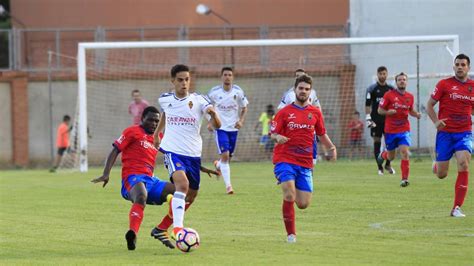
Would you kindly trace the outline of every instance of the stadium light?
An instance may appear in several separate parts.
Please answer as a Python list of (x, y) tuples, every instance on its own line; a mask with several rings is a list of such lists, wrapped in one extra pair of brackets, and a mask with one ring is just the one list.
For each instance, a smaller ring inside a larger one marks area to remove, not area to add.
[[(214, 11), (208, 6), (204, 4), (198, 4), (196, 7), (196, 12), (197, 14), (206, 16), (212, 14), (214, 15), (224, 22), (230, 29), (230, 37), (232, 41), (234, 38), (234, 29), (230, 21), (218, 13)], [(235, 60), (234, 51), (234, 47), (231, 47), (231, 65), (233, 68)]]
[(5, 9), (3, 5), (0, 5), (0, 17), (9, 18), (13, 21), (14, 21), (24, 28), (26, 28), (26, 26), (22, 21), (17, 18), (13, 16)]

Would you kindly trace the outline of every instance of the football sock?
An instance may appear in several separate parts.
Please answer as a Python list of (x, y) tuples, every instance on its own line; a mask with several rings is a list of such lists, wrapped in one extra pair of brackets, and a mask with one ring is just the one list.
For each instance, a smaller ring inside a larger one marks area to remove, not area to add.
[[(160, 224), (157, 225), (157, 229), (158, 228), (162, 230), (167, 230), (173, 223), (172, 213), (172, 209), (170, 205), (170, 208), (168, 214), (164, 216)], [(185, 212), (190, 207), (192, 203), (186, 202), (185, 207)]]
[(173, 227), (176, 228), (183, 228), (184, 215), (185, 209), (185, 202), (186, 194), (182, 192), (176, 191), (171, 202), (171, 205), (173, 217)]
[(173, 218), (171, 218), (168, 214), (164, 216), (160, 224), (157, 225), (157, 229), (158, 228), (162, 230), (167, 230), (173, 223)]
[[(380, 153), (381, 146), (381, 142), (374, 142), (374, 156), (377, 162), (377, 160), (377, 159)], [(377, 164), (379, 167), (380, 170), (382, 167), (382, 166), (378, 164), (378, 161)]]
[(220, 169), (221, 165), (221, 160), (218, 160), (216, 164), (215, 165), (216, 168), (219, 169)]
[(221, 162), (220, 164), (220, 168), (223, 178), (226, 188), (227, 186), (228, 188), (231, 184), (230, 177), (230, 166), (228, 162)]
[(458, 174), (455, 186), (455, 196), (454, 207), (459, 206), (459, 207), (463, 205), (464, 200), (467, 193), (469, 172), (468, 171), (464, 171), (462, 172), (458, 172)]
[(144, 214), (144, 210), (145, 206), (140, 204), (134, 203), (131, 208), (129, 214), (129, 229), (134, 231), (137, 235), (138, 232), (143, 219)]
[(407, 180), (409, 176), (409, 160), (401, 160), (401, 168), (402, 180)]
[(291, 202), (283, 200), (282, 209), (283, 217), (287, 235), (294, 234), (296, 234), (295, 225), (295, 218), (294, 201), (291, 201)]

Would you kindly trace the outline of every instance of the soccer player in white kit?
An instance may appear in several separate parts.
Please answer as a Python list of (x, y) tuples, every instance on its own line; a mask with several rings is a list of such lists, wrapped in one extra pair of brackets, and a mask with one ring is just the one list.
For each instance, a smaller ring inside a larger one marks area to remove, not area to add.
[(234, 76), (232, 67), (224, 67), (221, 71), (222, 84), (214, 87), (209, 91), (208, 96), (215, 108), (222, 122), (221, 128), (215, 129), (215, 135), (218, 151), (221, 159), (215, 162), (216, 169), (221, 172), (226, 188), (227, 194), (233, 194), (234, 192), (231, 184), (230, 171), (230, 159), (232, 156), (236, 146), (238, 131), (243, 125), (247, 111), (248, 101), (242, 89), (233, 83)]
[[(162, 117), (158, 126), (155, 132), (155, 144), (164, 155), (164, 162), (172, 181), (176, 187), (176, 191), (171, 200), (171, 204), (173, 223), (173, 235), (183, 228), (184, 212), (192, 203), (197, 195), (200, 182), (200, 169), (201, 163), (202, 141), (200, 133), (201, 120), (204, 114), (209, 115), (212, 126), (216, 128), (220, 128), (221, 124), (220, 120), (213, 107), (205, 96), (195, 93), (189, 93), (190, 83), (191, 78), (189, 67), (185, 65), (177, 64), (171, 70), (171, 81), (174, 86), (174, 92), (162, 94), (159, 98), (158, 102), (162, 110)], [(163, 139), (161, 141), (158, 135), (166, 129)]]

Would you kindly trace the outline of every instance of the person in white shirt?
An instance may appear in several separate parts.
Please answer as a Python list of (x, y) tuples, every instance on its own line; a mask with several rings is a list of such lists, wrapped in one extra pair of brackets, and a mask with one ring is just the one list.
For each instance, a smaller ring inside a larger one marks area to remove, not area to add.
[[(172, 234), (176, 235), (183, 228), (184, 212), (192, 203), (196, 198), (200, 183), (200, 174), (202, 143), (200, 132), (201, 119), (206, 113), (213, 127), (220, 128), (221, 124), (219, 117), (210, 103), (205, 96), (195, 93), (189, 92), (191, 78), (189, 67), (185, 65), (177, 64), (171, 70), (171, 81), (174, 86), (174, 92), (170, 93), (165, 93), (160, 96), (158, 102), (162, 110), (162, 117), (158, 126), (155, 132), (155, 144), (164, 155), (164, 162), (172, 181), (176, 187), (176, 191), (171, 200), (172, 220), (174, 229)], [(163, 139), (158, 136), (166, 129)], [(171, 221), (168, 214), (162, 219)]]
[(247, 111), (248, 101), (242, 89), (233, 83), (234, 76), (232, 67), (224, 67), (221, 71), (222, 84), (214, 87), (209, 91), (208, 96), (215, 108), (222, 122), (222, 125), (220, 129), (212, 128), (210, 124), (208, 126), (209, 131), (214, 129), (218, 152), (220, 155), (220, 159), (214, 162), (217, 170), (221, 172), (226, 188), (227, 194), (233, 194), (234, 192), (231, 182), (230, 167), (229, 163), (236, 146), (238, 131), (243, 125)]

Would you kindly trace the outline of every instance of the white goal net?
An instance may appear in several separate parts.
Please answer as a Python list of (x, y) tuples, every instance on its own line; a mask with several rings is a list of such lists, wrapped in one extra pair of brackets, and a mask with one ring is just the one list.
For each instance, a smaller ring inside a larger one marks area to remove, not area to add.
[[(386, 66), (391, 77), (388, 82), (393, 84), (393, 76), (402, 71), (409, 74), (408, 91), (414, 94), (418, 108), (422, 111), (430, 93), (439, 79), (452, 75), (452, 60), (458, 49), (458, 36), (420, 36), (414, 37), (265, 40), (146, 42), (92, 43), (80, 43), (78, 57), (78, 113), (74, 120), (78, 122), (78, 153), (80, 157), (77, 167), (86, 172), (89, 164), (102, 164), (113, 142), (125, 128), (133, 123), (128, 107), (132, 100), (131, 95), (132, 90), (138, 89), (150, 105), (156, 105), (159, 94), (172, 90), (169, 71), (172, 66), (179, 63), (188, 65), (192, 72), (191, 89), (204, 95), (214, 86), (221, 83), (220, 74), (221, 67), (230, 66), (234, 68), (234, 82), (244, 90), (250, 103), (246, 121), (239, 133), (234, 159), (244, 161), (268, 160), (272, 148), (259, 143), (262, 133), (261, 116), (270, 104), (276, 109), (284, 92), (294, 84), (294, 71), (302, 67), (314, 80), (314, 85), (321, 103), (328, 133), (337, 146), (340, 157), (373, 158), (371, 141), (368, 130), (364, 129), (361, 148), (356, 151), (350, 146), (350, 131), (347, 126), (357, 110), (360, 114), (360, 120), (364, 121), (366, 88), (375, 81), (377, 66)], [(411, 120), (414, 152), (428, 153), (433, 144), (427, 136), (435, 133), (428, 117), (424, 114), (421, 121)], [(217, 156), (214, 137), (203, 124), (201, 131), (203, 142), (203, 160), (214, 160)], [(87, 129), (93, 132), (93, 138), (88, 138)]]

